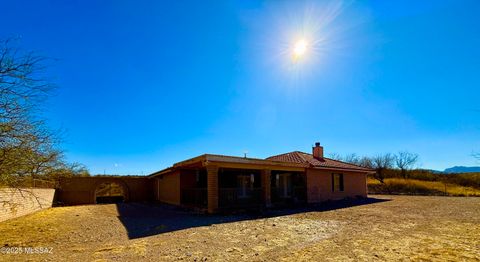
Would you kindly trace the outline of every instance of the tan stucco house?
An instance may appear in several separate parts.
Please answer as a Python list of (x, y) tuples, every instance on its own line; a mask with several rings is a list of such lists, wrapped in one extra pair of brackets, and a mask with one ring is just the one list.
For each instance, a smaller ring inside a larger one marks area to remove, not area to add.
[(312, 154), (296, 151), (260, 159), (220, 155), (206, 154), (176, 163), (172, 167), (153, 173), (149, 177), (154, 179), (154, 196), (157, 201), (177, 205), (204, 208), (211, 214), (220, 210), (253, 207), (268, 207), (282, 205), (292, 205), (306, 203), (317, 203), (329, 200), (336, 200), (348, 197), (367, 197), (367, 184), (366, 176), (374, 170), (324, 157), (323, 148), (318, 141), (312, 149)]

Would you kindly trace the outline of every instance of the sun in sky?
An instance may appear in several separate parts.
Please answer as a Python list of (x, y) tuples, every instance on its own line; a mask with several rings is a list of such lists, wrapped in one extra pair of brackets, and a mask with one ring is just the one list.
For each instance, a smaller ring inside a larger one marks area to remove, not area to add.
[(304, 39), (302, 38), (295, 42), (294, 46), (293, 47), (293, 57), (294, 61), (297, 61), (303, 58), (306, 54), (308, 50), (308, 42)]
[(277, 76), (283, 79), (287, 78), (294, 81), (296, 86), (298, 81), (305, 81), (312, 76), (319, 77), (319, 73), (328, 64), (334, 62), (331, 58), (345, 51), (344, 46), (349, 45), (346, 32), (357, 25), (342, 15), (348, 5), (341, 1), (312, 2), (308, 1), (293, 1), (274, 5), (262, 16), (261, 20), (256, 20), (255, 26), (261, 24), (260, 31), (255, 32), (256, 37), (261, 35), (261, 39), (254, 37), (253, 45), (262, 47), (261, 51), (264, 52), (265, 61), (278, 72)]

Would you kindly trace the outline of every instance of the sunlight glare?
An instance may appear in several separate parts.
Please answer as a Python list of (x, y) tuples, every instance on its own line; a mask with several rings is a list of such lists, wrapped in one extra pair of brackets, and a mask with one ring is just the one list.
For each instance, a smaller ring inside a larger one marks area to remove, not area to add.
[(255, 61), (260, 61), (272, 76), (283, 84), (291, 86), (310, 85), (312, 79), (328, 78), (337, 68), (330, 65), (342, 63), (346, 64), (346, 58), (357, 52), (360, 45), (354, 45), (353, 36), (360, 35), (361, 29), (359, 25), (363, 24), (367, 17), (353, 9), (348, 9), (350, 1), (335, 0), (317, 1), (306, 0), (304, 1), (288, 1), (269, 5), (258, 19), (252, 19), (252, 27), (260, 29), (253, 31), (251, 43), (255, 51), (251, 56), (258, 57)]
[(296, 60), (297, 60), (304, 56), (307, 50), (308, 45), (306, 40), (304, 39), (300, 39), (295, 43), (293, 51), (295, 61)]

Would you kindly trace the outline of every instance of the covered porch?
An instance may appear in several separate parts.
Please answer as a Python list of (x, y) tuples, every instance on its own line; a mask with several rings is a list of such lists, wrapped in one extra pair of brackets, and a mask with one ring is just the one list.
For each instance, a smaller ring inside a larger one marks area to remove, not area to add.
[(275, 206), (282, 206), (306, 202), (306, 182), (304, 168), (294, 167), (285, 167), (231, 163), (208, 163), (203, 165), (181, 170), (180, 175), (181, 205), (191, 207), (206, 209), (211, 213), (222, 210), (261, 208)]

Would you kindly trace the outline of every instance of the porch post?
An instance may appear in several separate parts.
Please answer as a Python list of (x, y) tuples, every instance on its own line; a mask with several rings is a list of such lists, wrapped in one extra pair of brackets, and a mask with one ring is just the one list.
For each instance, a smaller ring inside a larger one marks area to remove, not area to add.
[(262, 170), (262, 181), (263, 195), (264, 203), (266, 207), (270, 207), (271, 205), (271, 170)]
[(218, 185), (218, 167), (216, 166), (208, 165), (206, 166), (207, 174), (207, 197), (208, 213), (213, 213), (217, 211), (218, 207), (218, 190), (219, 192)]

